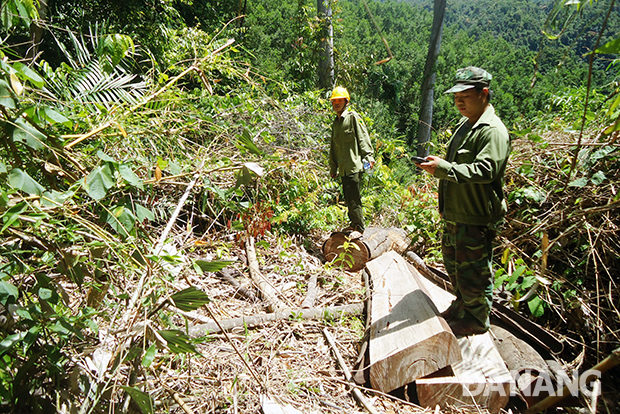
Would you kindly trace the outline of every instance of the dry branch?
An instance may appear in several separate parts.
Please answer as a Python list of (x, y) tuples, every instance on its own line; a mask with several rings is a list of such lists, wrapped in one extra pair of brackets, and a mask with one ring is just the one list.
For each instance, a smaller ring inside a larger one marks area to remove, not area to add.
[(353, 395), (368, 412), (372, 414), (379, 414), (374, 408), (367, 400), (361, 392), (356, 386), (352, 377), (351, 373), (337, 348), (334, 340), (330, 333), (324, 328), (323, 332), (341, 368), (342, 369), (346, 379), (351, 385)]
[[(285, 309), (281, 311), (267, 314), (256, 315), (227, 319), (219, 321), (219, 325), (226, 331), (240, 327), (254, 327), (264, 325), (270, 322), (281, 320), (286, 320), (290, 318), (307, 320), (325, 317), (333, 318), (337, 318), (343, 315), (347, 315), (362, 314), (364, 306), (362, 302), (353, 304), (323, 308), (305, 309)], [(194, 337), (204, 335), (208, 333), (219, 333), (221, 331), (217, 323), (213, 322), (190, 327), (190, 335)]]
[(267, 307), (269, 311), (274, 312), (286, 308), (286, 306), (278, 297), (279, 293), (267, 280), (265, 277), (260, 271), (256, 255), (254, 244), (254, 239), (252, 236), (248, 236), (245, 243), (248, 262), (248, 266), (251, 278), (257, 286), (267, 303)]

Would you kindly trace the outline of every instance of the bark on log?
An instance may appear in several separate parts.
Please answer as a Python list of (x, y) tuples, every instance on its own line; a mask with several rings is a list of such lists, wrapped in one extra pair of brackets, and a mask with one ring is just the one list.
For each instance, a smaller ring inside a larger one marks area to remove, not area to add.
[(307, 293), (300, 307), (303, 308), (312, 308), (316, 299), (317, 293), (318, 292), (317, 285), (317, 276), (318, 278), (317, 272), (312, 272), (310, 279), (307, 286)]
[[(524, 341), (520, 339), (504, 328), (497, 326), (493, 326), (492, 329), (495, 345), (503, 359), (507, 367), (515, 376), (515, 381), (516, 395), (520, 395), (529, 407), (535, 404), (544, 398), (549, 395), (548, 389), (555, 389), (552, 380), (552, 375), (546, 362), (540, 354), (532, 347)], [(544, 392), (537, 392), (542, 389)]]
[[(361, 237), (352, 237), (355, 233), (336, 232), (331, 234), (329, 238), (323, 243), (323, 253), (326, 261), (330, 262), (338, 258), (343, 252), (348, 256), (342, 262), (346, 270), (353, 271), (361, 270), (365, 266), (367, 262), (389, 251), (394, 251), (401, 253), (406, 250), (409, 244), (405, 230), (397, 228), (367, 228)], [(343, 246), (346, 241), (357, 246), (359, 248), (350, 247), (346, 252)]]
[[(514, 382), (501, 356), (495, 347), (489, 333), (460, 338), (458, 342), (461, 350), (463, 360), (453, 365), (451, 370), (444, 371), (416, 381), (416, 388), (420, 405), (430, 407), (464, 406), (475, 405), (486, 408), (492, 413), (497, 413), (505, 406), (509, 399), (511, 386)], [(438, 310), (445, 311), (455, 297), (422, 276), (420, 280), (429, 293)]]
[(460, 350), (457, 340), (420, 283), (421, 276), (400, 254), (391, 251), (367, 263), (367, 270), (370, 275), (372, 284), (371, 320), (369, 354), (370, 362), (370, 381), (373, 387), (383, 392), (389, 392), (461, 360)]
[[(351, 315), (356, 314), (362, 314), (364, 307), (364, 303), (357, 303), (353, 304), (323, 308), (303, 309), (287, 309), (273, 313), (239, 317), (219, 321), (220, 326), (227, 331), (235, 328), (247, 326), (252, 327), (264, 325), (270, 322), (292, 318), (308, 320), (309, 319), (317, 319), (327, 317), (336, 319), (345, 314)], [(206, 324), (202, 324), (190, 327), (189, 332), (190, 336), (196, 337), (211, 333), (212, 334), (222, 332), (214, 321)]]

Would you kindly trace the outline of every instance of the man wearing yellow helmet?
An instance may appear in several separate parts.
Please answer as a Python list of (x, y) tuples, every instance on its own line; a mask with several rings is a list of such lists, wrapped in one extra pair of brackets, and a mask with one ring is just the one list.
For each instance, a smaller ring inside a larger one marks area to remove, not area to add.
[(372, 169), (374, 165), (373, 150), (367, 130), (360, 116), (356, 112), (346, 109), (350, 99), (348, 91), (344, 87), (336, 86), (332, 92), (331, 101), (333, 109), (337, 115), (333, 120), (329, 160), (331, 177), (335, 178), (339, 175), (342, 179), (344, 197), (347, 204), (350, 224), (344, 231), (357, 231), (364, 233), (364, 224), (360, 188), (360, 183), (364, 169), (363, 165), (366, 161)]

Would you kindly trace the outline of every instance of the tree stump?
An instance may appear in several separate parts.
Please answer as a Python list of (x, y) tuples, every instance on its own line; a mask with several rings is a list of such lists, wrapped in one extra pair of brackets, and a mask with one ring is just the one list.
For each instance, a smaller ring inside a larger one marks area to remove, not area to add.
[[(323, 253), (326, 261), (330, 262), (337, 260), (342, 264), (345, 270), (352, 271), (357, 271), (363, 269), (367, 262), (389, 251), (395, 251), (400, 254), (405, 251), (409, 244), (405, 230), (397, 228), (367, 228), (361, 237), (352, 237), (357, 233), (341, 232), (333, 232), (323, 245)], [(345, 247), (347, 242), (354, 245), (345, 250)]]

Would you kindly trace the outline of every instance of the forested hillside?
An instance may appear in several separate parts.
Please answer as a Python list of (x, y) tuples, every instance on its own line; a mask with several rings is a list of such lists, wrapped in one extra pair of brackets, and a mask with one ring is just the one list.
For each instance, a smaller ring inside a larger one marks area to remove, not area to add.
[[(346, 272), (347, 255), (326, 263), (320, 248), (330, 233), (349, 224), (339, 182), (329, 177), (328, 154), (332, 109), (328, 98), (332, 88), (320, 88), (318, 70), (327, 23), (311, 0), (202, 0), (50, 1), (6, 0), (0, 6), (0, 133), (0, 412), (255, 413), (266, 395), (303, 412), (360, 412), (321, 332), (330, 331), (349, 366), (355, 362), (364, 333), (364, 316), (358, 310), (368, 294), (361, 273)], [(505, 305), (554, 333), (565, 345), (556, 358), (569, 372), (587, 370), (619, 347), (620, 189), (620, 7), (614, 0), (555, 2), (536, 0), (454, 0), (447, 3), (436, 76), (430, 153), (442, 157), (459, 115), (447, 94), (457, 68), (474, 65), (492, 72), (493, 104), (510, 132), (513, 147), (504, 183), (510, 210), (494, 251), (496, 294)], [(417, 144), (422, 81), (433, 20), (433, 1), (373, 1), (331, 0), (335, 83), (346, 87), (369, 130), (377, 164), (363, 182), (364, 217), (371, 226), (405, 228), (413, 252), (440, 269), (441, 222), (437, 208), (437, 179), (419, 172), (409, 160)], [(245, 324), (223, 331), (216, 324), (242, 316), (262, 316), (273, 309), (258, 292), (265, 283), (276, 291), (274, 302), (291, 309), (312, 308), (320, 317), (306, 322), (301, 312), (267, 324)], [(414, 396), (377, 394), (364, 390), (380, 412), (420, 413)], [(601, 412), (620, 412), (617, 366), (602, 375), (602, 396), (594, 403)], [(524, 409), (523, 402), (510, 400), (513, 413)]]

